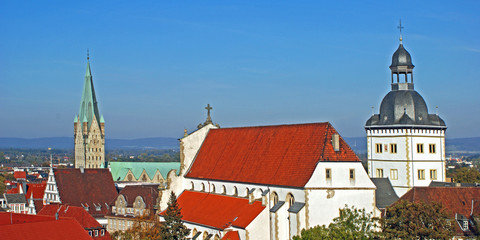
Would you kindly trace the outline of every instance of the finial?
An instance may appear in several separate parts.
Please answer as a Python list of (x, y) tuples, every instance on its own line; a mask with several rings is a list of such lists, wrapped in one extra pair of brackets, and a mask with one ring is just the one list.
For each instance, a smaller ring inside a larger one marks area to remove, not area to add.
[(401, 44), (403, 39), (402, 36), (402, 29), (404, 28), (401, 23), (401, 19), (400, 18), (399, 25), (397, 28), (399, 29), (400, 33), (400, 38), (399, 39)]
[(187, 129), (184, 129), (184, 137), (187, 137), (188, 136)]
[(374, 114), (374, 106), (371, 106), (372, 112), (372, 117)]
[(436, 106), (436, 114), (438, 117), (438, 106)]
[(213, 109), (210, 105), (211, 104), (207, 104), (207, 107), (204, 108), (207, 110), (207, 122), (209, 123), (213, 122), (211, 121), (210, 110)]
[(89, 61), (89, 49), (87, 47), (87, 61)]

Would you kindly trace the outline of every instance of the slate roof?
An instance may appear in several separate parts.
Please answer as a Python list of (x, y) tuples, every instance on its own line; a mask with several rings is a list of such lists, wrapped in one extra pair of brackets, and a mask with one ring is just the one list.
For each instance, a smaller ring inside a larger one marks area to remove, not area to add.
[(396, 193), (393, 188), (389, 179), (387, 178), (371, 178), (372, 182), (375, 184), (376, 188), (375, 196), (377, 208), (381, 209), (389, 206), (399, 199), (398, 195)]
[(318, 162), (323, 161), (344, 162), (342, 161), (356, 162), (360, 161), (345, 141), (340, 137), (340, 150), (335, 153), (332, 143), (332, 135), (337, 132), (329, 122), (321, 123), (251, 127), (228, 128), (210, 130), (197, 155), (190, 170), (186, 173), (186, 177), (259, 184), (283, 186), (302, 187), (308, 182)]
[[(84, 169), (84, 173), (81, 173), (80, 169), (54, 169), (55, 178), (60, 196), (61, 203), (79, 207), (88, 206), (88, 212), (95, 217), (104, 215), (108, 213), (107, 205), (118, 195), (111, 175), (109, 169)], [(101, 204), (101, 210), (97, 212), (95, 206)]]
[(166, 179), (168, 173), (173, 169), (177, 170), (176, 171), (177, 176), (180, 171), (180, 162), (110, 162), (109, 165), (114, 181), (120, 181), (124, 180), (129, 170), (131, 170), (136, 179), (139, 179), (143, 171), (145, 170), (150, 179), (154, 179), (153, 178), (158, 170), (164, 179)]
[[(200, 192), (184, 191), (178, 198), (177, 200), (183, 216), (182, 220), (188, 222), (199, 224), (222, 230), (230, 226), (245, 229), (265, 208), (260, 201), (256, 201), (250, 204), (248, 199), (234, 197)], [(165, 214), (165, 211), (159, 214), (161, 215)]]
[(6, 202), (9, 204), (23, 204), (21, 203), (27, 204), (26, 199), (24, 194), (4, 194)]
[(226, 233), (222, 238), (222, 240), (240, 240), (240, 239), (238, 231), (230, 231)]
[(132, 207), (134, 202), (137, 197), (137, 196), (141, 196), (146, 205), (147, 210), (148, 209), (153, 209), (156, 204), (156, 200), (158, 196), (159, 191), (158, 190), (158, 184), (154, 185), (129, 185), (122, 189), (116, 198), (110, 203), (111, 206), (115, 205), (115, 201), (118, 197), (118, 196), (123, 195), (125, 198), (127, 202), (127, 207)]
[(92, 239), (76, 220), (69, 218), (61, 218), (57, 220), (53, 217), (10, 213), (0, 213), (0, 232), (2, 240), (58, 240), (62, 240), (67, 238), (73, 240), (90, 240)]

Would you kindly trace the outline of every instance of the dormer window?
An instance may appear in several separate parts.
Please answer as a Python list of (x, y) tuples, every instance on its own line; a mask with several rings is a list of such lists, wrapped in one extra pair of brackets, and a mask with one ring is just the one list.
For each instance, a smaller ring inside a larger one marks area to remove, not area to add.
[(463, 227), (462, 225), (463, 231), (468, 231), (469, 229), (469, 225), (468, 220), (463, 220), (463, 225), (462, 223)]
[(101, 204), (97, 205), (95, 205), (96, 212), (97, 211), (101, 211)]

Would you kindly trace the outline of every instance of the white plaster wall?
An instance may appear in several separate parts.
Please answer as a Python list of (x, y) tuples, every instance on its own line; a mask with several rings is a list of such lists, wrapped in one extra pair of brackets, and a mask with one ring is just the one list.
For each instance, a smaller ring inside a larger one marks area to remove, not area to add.
[(190, 167), (198, 151), (206, 137), (210, 129), (214, 128), (218, 128), (217, 127), (211, 124), (209, 124), (181, 139), (184, 145), (184, 151), (183, 149), (184, 157), (184, 166), (180, 169), (182, 174), (185, 174)]
[(269, 210), (270, 209), (266, 208), (246, 227), (246, 230), (248, 234), (249, 239), (269, 239), (270, 235), (269, 222)]
[[(367, 130), (368, 169), (370, 177), (376, 177), (376, 169), (383, 169), (384, 177), (389, 177), (395, 190), (397, 195), (401, 196), (413, 186), (428, 186), (431, 181), (445, 181), (446, 177), (445, 154), (445, 130), (411, 129), (388, 129), (386, 130)], [(390, 173), (390, 169), (398, 169), (398, 179), (396, 180), (391, 178)], [(422, 180), (418, 178), (418, 169), (425, 169), (425, 179)], [(397, 153), (390, 153), (390, 143), (397, 143)], [(383, 145), (383, 153), (376, 153), (376, 143)], [(430, 170), (437, 169), (437, 179), (430, 178)], [(417, 144), (423, 144), (423, 153), (417, 153)], [(435, 153), (429, 153), (429, 144), (435, 144)]]
[[(318, 163), (311, 177), (305, 186), (306, 189), (317, 188), (348, 188), (356, 190), (360, 188), (375, 189), (376, 187), (370, 179), (363, 167), (361, 162), (327, 162), (323, 161)], [(331, 169), (331, 180), (326, 180), (326, 169)], [(353, 169), (355, 172), (355, 176), (354, 181), (350, 180), (350, 169)]]

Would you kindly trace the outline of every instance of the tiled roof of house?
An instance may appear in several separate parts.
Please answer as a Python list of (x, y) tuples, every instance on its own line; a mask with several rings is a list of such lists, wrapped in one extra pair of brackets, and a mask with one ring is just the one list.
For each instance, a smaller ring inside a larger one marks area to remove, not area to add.
[(240, 238), (238, 232), (239, 231), (230, 231), (226, 233), (222, 238), (222, 240), (240, 240)]
[[(132, 207), (135, 200), (138, 196), (141, 196), (146, 205), (147, 210), (148, 209), (154, 209), (154, 205), (157, 205), (156, 200), (158, 196), (159, 191), (158, 190), (159, 184), (154, 184), (156, 185), (129, 185), (122, 189), (118, 195), (120, 195), (120, 194), (124, 196), (127, 202), (127, 207)], [(115, 204), (116, 199), (111, 202), (111, 206)]]
[(98, 228), (102, 226), (86, 211), (81, 207), (72, 206), (64, 205), (53, 204), (49, 205), (45, 205), (36, 215), (54, 216), (57, 211), (60, 217), (70, 217), (76, 219), (80, 224), (84, 228)]
[(393, 188), (389, 179), (390, 178), (371, 178), (372, 181), (375, 185), (377, 189), (376, 188), (375, 195), (375, 200), (377, 208), (381, 209), (389, 206), (397, 200), (399, 199), (398, 195), (396, 193)]
[(16, 179), (26, 179), (27, 173), (24, 171), (15, 171), (14, 174), (13, 174)]
[(24, 194), (4, 194), (6, 202), (9, 204), (13, 204), (17, 203), (21, 204), (23, 203), (25, 204), (26, 202), (27, 204), (26, 199)]
[(6, 191), (7, 194), (18, 194), (19, 192), (19, 191), (18, 187), (13, 187), (15, 188), (12, 188)]
[(44, 193), (46, 186), (46, 182), (41, 182), (43, 183), (31, 183), (27, 184), (27, 190), (26, 197), (28, 201), (32, 195), (33, 192), (33, 198), (36, 199), (43, 199)]
[[(104, 215), (108, 213), (107, 205), (118, 195), (111, 175), (108, 169), (84, 169), (83, 173), (78, 169), (55, 169), (54, 172), (60, 198), (63, 204), (67, 204), (73, 206), (84, 207), (88, 207), (88, 212), (95, 217)], [(96, 206), (101, 206), (99, 211)]]
[(2, 240), (58, 240), (68, 239), (75, 240), (90, 240), (92, 239), (76, 220), (69, 218), (61, 218), (55, 221), (55, 217), (8, 213), (0, 213), (0, 236)]
[(210, 130), (199, 151), (190, 170), (186, 173), (186, 177), (261, 184), (299, 187), (303, 187), (307, 183), (319, 161), (349, 161), (356, 162), (361, 161), (343, 139), (339, 137), (339, 151), (335, 151), (332, 142), (332, 134), (338, 133), (329, 122), (321, 123), (286, 125), (215, 129)]
[(158, 170), (163, 178), (167, 180), (167, 175), (172, 169), (176, 170), (176, 174), (179, 175), (180, 163), (178, 162), (109, 162), (109, 165), (114, 181), (123, 181), (125, 178), (129, 170), (131, 171), (136, 179), (139, 179), (144, 170), (151, 180), (153, 178)]
[[(250, 204), (248, 199), (234, 197), (200, 192), (184, 191), (178, 198), (177, 200), (183, 216), (182, 220), (211, 227), (222, 230), (230, 226), (232, 226), (245, 229), (265, 208), (260, 201), (256, 201)], [(161, 215), (165, 214), (165, 211), (160, 214)]]
[[(461, 214), (465, 216), (470, 216), (470, 214), (473, 210), (473, 215), (477, 215), (480, 214), (480, 202), (478, 201), (480, 198), (480, 187), (414, 187), (402, 196), (397, 202), (402, 200), (406, 200), (412, 202), (418, 202), (422, 201), (426, 203), (433, 202), (438, 202), (442, 203), (444, 207), (448, 210), (453, 217), (456, 213)], [(474, 200), (473, 209), (472, 208), (472, 200)]]

